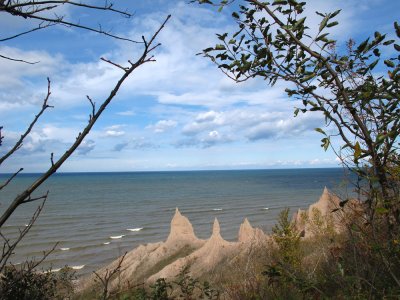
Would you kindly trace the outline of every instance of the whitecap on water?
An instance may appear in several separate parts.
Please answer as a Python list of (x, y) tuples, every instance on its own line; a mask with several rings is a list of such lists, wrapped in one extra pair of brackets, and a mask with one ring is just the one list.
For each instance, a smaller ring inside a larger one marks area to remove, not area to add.
[(215, 211), (222, 211), (224, 209), (220, 208), (215, 208), (211, 210)]
[(126, 235), (120, 235), (118, 236), (110, 236), (111, 239), (120, 239)]
[(76, 266), (72, 266), (70, 267), (74, 270), (79, 270), (83, 268), (84, 267), (86, 266), (84, 265), (78, 265)]
[(144, 228), (133, 228), (131, 229), (125, 229), (132, 232), (137, 232), (143, 229)]
[(58, 272), (62, 269), (60, 268), (54, 268), (56, 269), (51, 269), (50, 272)]
[(110, 242), (105, 242), (102, 244), (106, 245), (110, 244)]
[(60, 248), (61, 251), (66, 251), (70, 250), (70, 248)]
[(270, 208), (267, 207), (263, 208), (263, 210), (270, 210), (268, 209)]

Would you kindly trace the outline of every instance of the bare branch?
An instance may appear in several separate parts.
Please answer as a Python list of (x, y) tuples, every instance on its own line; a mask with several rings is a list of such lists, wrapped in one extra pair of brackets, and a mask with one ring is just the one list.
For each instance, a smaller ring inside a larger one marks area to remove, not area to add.
[(4, 135), (3, 137), (1, 130), (2, 132), (3, 126), (0, 126), (0, 146), (2, 146), (2, 140), (4, 139)]
[(25, 35), (36, 31), (42, 29), (52, 26), (57, 25), (48, 23), (50, 24), (41, 25), (45, 22), (41, 22), (38, 27), (36, 27), (32, 29), (22, 32), (19, 33), (9, 37), (0, 39), (0, 43), (1, 42), (9, 40)]
[(59, 24), (64, 26), (77, 28), (101, 34), (113, 38), (134, 43), (141, 43), (131, 39), (120, 36), (104, 30), (100, 27), (96, 28), (80, 24), (76, 22), (64, 20), (64, 16), (46, 17), (47, 16), (38, 15), (38, 13), (46, 10), (50, 11), (61, 5), (71, 5), (91, 9), (103, 10), (121, 14), (128, 18), (132, 16), (129, 12), (116, 9), (114, 9), (112, 4), (110, 4), (103, 6), (90, 5), (79, 2), (75, 2), (64, 0), (44, 1), (14, 2), (10, 2), (6, 4), (0, 4), (0, 12), (3, 12), (26, 19), (32, 19), (41, 21), (48, 24), (45, 26), (38, 26), (38, 27), (4, 39), (5, 40), (11, 39), (37, 30), (45, 28), (51, 25), (55, 25)]
[(28, 135), (38, 120), (47, 108), (51, 108), (54, 107), (47, 104), (47, 103), (51, 93), (50, 89), (51, 83), (49, 78), (47, 78), (48, 83), (47, 94), (43, 102), (41, 110), (39, 112), (35, 117), (24, 134), (22, 134), (20, 138), (16, 143), (5, 155), (0, 158), (0, 165), (10, 156), (22, 146), (24, 140)]
[(79, 2), (70, 1), (66, 0), (54, 0), (52, 1), (33, 1), (18, 3), (11, 5), (7, 5), (7, 8), (12, 9), (24, 7), (29, 6), (33, 6), (51, 4), (57, 4), (56, 6), (67, 4), (68, 5), (77, 6), (92, 9), (110, 11), (118, 13), (123, 15), (129, 18), (133, 16), (133, 14), (113, 8), (113, 4), (111, 3), (107, 5), (107, 1), (104, 6), (98, 6), (86, 4)]
[[(172, 16), (168, 15), (157, 31), (152, 36), (149, 43), (145, 45), (142, 54), (120, 78), (111, 91), (109, 96), (104, 101), (87, 125), (79, 135), (75, 141), (67, 151), (43, 174), (30, 186), (15, 198), (0, 218), (0, 228), (3, 225), (16, 209), (17, 207), (26, 201), (35, 190), (54, 173), (58, 170), (61, 166), (79, 146), (90, 131), (100, 116), (116, 95), (124, 82), (128, 78), (130, 74), (140, 66), (150, 61), (154, 61), (152, 57), (148, 57), (151, 47), (153, 42), (170, 18)], [(50, 85), (48, 91), (48, 97), (45, 99), (41, 113), (37, 116), (25, 135), (22, 136), (18, 144), (22, 144), (23, 138), (30, 132), (31, 128), (45, 108), (48, 107), (47, 100), (50, 94)], [(12, 150), (7, 157), (16, 151)]]
[(25, 63), (27, 64), (31, 64), (31, 65), (39, 63), (39, 61), (33, 62), (25, 61), (27, 60), (13, 58), (6, 56), (0, 54), (0, 58), (1, 58), (12, 61)]
[(103, 287), (102, 298), (104, 300), (108, 299), (109, 293), (109, 285), (110, 281), (113, 277), (115, 275), (123, 271), (122, 268), (122, 263), (124, 260), (127, 253), (126, 251), (125, 254), (120, 258), (116, 267), (112, 270), (108, 270), (107, 268), (103, 277), (95, 271), (93, 272), (94, 274), (101, 283)]
[(33, 225), (36, 221), (40, 214), (48, 197), (48, 191), (43, 198), (43, 199), (42, 203), (41, 203), (33, 214), (29, 222), (22, 231), (21, 229), (19, 236), (11, 243), (0, 231), (0, 235), (4, 240), (4, 242), (2, 252), (0, 259), (0, 272), (3, 270), (14, 250), (18, 244), (29, 231)]
[(28, 271), (32, 271), (33, 270), (38, 266), (55, 250), (59, 243), (60, 242), (56, 242), (53, 247), (49, 250), (47, 251), (43, 251), (43, 254), (40, 260), (35, 261), (27, 262), (27, 267)]
[(129, 67), (124, 67), (116, 63), (111, 61), (111, 60), (106, 59), (102, 57), (100, 59), (110, 64), (123, 70), (126, 72), (128, 69), (129, 71)]
[(89, 121), (92, 119), (96, 112), (95, 111), (95, 102), (93, 102), (93, 101), (88, 95), (86, 96), (90, 103), (92, 108), (92, 112), (89, 116)]
[(11, 176), (4, 184), (0, 185), (0, 190), (7, 186), (22, 170), (23, 172), (23, 168), (21, 168)]

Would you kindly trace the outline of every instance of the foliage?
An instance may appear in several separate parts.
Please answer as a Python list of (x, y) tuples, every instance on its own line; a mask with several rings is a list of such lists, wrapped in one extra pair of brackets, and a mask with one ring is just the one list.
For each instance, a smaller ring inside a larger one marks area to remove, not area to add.
[(178, 286), (180, 290), (180, 294), (179, 296), (186, 300), (193, 299), (194, 294), (195, 290), (199, 283), (197, 279), (192, 278), (189, 273), (189, 269), (190, 267), (191, 266), (187, 265), (186, 266), (182, 268), (181, 272), (178, 275), (175, 282), (174, 283)]
[(289, 220), (289, 209), (285, 208), (279, 215), (278, 219), (278, 223), (272, 228), (273, 234), (273, 238), (277, 245), (283, 263), (288, 264), (292, 266), (298, 266), (300, 262), (302, 254), (300, 250), (300, 236), (298, 232), (294, 229), (294, 223)]
[(143, 285), (137, 286), (124, 291), (114, 292), (114, 296), (110, 297), (111, 299), (152, 300), (158, 300), (181, 299), (187, 300), (198, 299), (204, 299), (215, 300), (219, 299), (220, 294), (218, 290), (214, 289), (209, 282), (205, 281), (201, 284), (199, 279), (192, 277), (189, 272), (190, 266), (186, 264), (177, 275), (174, 281), (171, 282), (164, 278), (160, 278), (155, 281), (155, 283), (151, 284), (147, 287)]
[[(351, 283), (347, 286), (366, 287), (366, 282), (373, 287), (372, 295), (381, 296), (393, 289), (400, 290), (400, 254), (397, 247), (400, 234), (399, 157), (400, 109), (399, 101), (400, 89), (400, 25), (394, 21), (394, 34), (390, 36), (376, 31), (373, 36), (358, 43), (353, 40), (343, 43), (332, 38), (329, 31), (338, 24), (337, 20), (340, 10), (330, 13), (316, 12), (321, 21), (318, 28), (307, 27), (306, 3), (295, 0), (278, 0), (267, 2), (249, 0), (238, 3), (239, 10), (231, 14), (238, 26), (237, 32), (216, 34), (220, 41), (216, 45), (203, 50), (202, 54), (212, 60), (228, 76), (237, 82), (258, 78), (273, 86), (278, 80), (287, 82), (286, 94), (302, 103), (293, 114), (315, 112), (324, 115), (326, 128), (315, 128), (323, 136), (321, 145), (326, 151), (330, 146), (345, 165), (358, 175), (357, 189), (359, 200), (363, 202), (364, 214), (355, 222), (348, 222), (348, 243), (343, 244), (348, 251), (348, 266), (343, 266), (342, 270), (358, 270), (343, 273)], [(277, 239), (278, 246), (284, 249), (283, 260), (290, 261), (290, 244), (287, 239)], [(331, 145), (332, 137), (340, 137), (339, 147)], [(281, 224), (281, 233), (290, 228), (288, 224)], [(341, 210), (348, 202), (347, 198), (339, 205)], [(207, 1), (224, 7), (227, 3)], [(385, 272), (384, 280), (380, 281), (379, 272)]]
[[(290, 87), (285, 90), (289, 96), (302, 101), (303, 106), (296, 108), (294, 113), (313, 111), (323, 113), (329, 130), (336, 130), (331, 134), (320, 128), (315, 129), (323, 135), (322, 146), (326, 151), (330, 145), (332, 136), (339, 136), (343, 144), (337, 152), (343, 163), (351, 167), (361, 176), (374, 183), (377, 190), (385, 199), (384, 207), (388, 210), (387, 214), (398, 215), (398, 199), (390, 199), (393, 195), (388, 184), (387, 169), (398, 149), (398, 137), (400, 133), (400, 109), (399, 105), (400, 81), (399, 51), (400, 26), (395, 22), (395, 40), (388, 39), (386, 35), (375, 31), (374, 36), (358, 44), (351, 40), (346, 44), (346, 49), (342, 49), (337, 41), (330, 38), (329, 29), (338, 25), (336, 18), (340, 10), (330, 13), (316, 12), (322, 20), (315, 34), (307, 25), (307, 18), (304, 13), (306, 2), (299, 2), (294, 0), (266, 2), (248, 0), (246, 5), (240, 5), (240, 11), (232, 14), (240, 29), (232, 34), (216, 34), (221, 43), (203, 50), (203, 54), (217, 64), (222, 71), (235, 81), (242, 81), (258, 77), (273, 85), (279, 80), (287, 81)], [(375, 203), (381, 200), (376, 198), (370, 200)]]
[(64, 299), (71, 296), (73, 293), (73, 284), (72, 282), (75, 278), (75, 273), (69, 268), (62, 268), (58, 274), (50, 271), (44, 272), (38, 272), (28, 267), (18, 268), (14, 266), (7, 266), (3, 272), (0, 281), (0, 299), (9, 300), (13, 299), (29, 300)]

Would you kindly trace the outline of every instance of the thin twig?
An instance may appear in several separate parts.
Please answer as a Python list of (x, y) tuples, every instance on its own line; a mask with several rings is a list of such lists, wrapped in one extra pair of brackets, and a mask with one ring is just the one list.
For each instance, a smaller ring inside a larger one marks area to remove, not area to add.
[(125, 72), (129, 70), (129, 67), (124, 67), (114, 62), (112, 62), (112, 61), (102, 57), (100, 58), (103, 62), (104, 61), (112, 65), (121, 69), (125, 71)]
[(38, 26), (32, 29), (22, 32), (19, 33), (9, 37), (0, 39), (0, 43), (1, 42), (13, 39), (30, 33), (34, 32), (38, 30), (44, 29), (48, 27), (56, 25), (57, 24), (49, 24), (41, 25), (45, 22), (41, 22)]
[(0, 58), (1, 58), (12, 61), (19, 62), (20, 62), (33, 65), (39, 63), (39, 61), (33, 62), (28, 61), (21, 59), (14, 58), (6, 56), (0, 54)]
[(23, 172), (23, 168), (21, 168), (11, 176), (5, 183), (0, 186), (0, 190), (2, 189), (10, 183), (22, 170)]
[(17, 245), (30, 230), (33, 225), (36, 221), (40, 214), (43, 208), (48, 197), (49, 192), (47, 192), (43, 199), (42, 203), (38, 206), (36, 210), (33, 214), (29, 222), (26, 227), (22, 230), (20, 230), (20, 233), (16, 240), (11, 244), (7, 238), (2, 234), (0, 233), (3, 238), (5, 241), (3, 245), (3, 249), (2, 254), (0, 258), (0, 273), (4, 268)]
[[(152, 36), (149, 43), (144, 48), (141, 56), (137, 60), (120, 78), (111, 91), (108, 97), (104, 101), (87, 125), (79, 135), (75, 141), (65, 153), (43, 174), (33, 183), (13, 200), (7, 209), (3, 213), (0, 218), (0, 228), (7, 220), (17, 208), (20, 205), (26, 201), (35, 190), (62, 166), (62, 165), (80, 145), (86, 136), (87, 136), (98, 119), (116, 95), (124, 82), (135, 69), (148, 62), (155, 60), (148, 57), (149, 53), (149, 48), (153, 42), (170, 18), (172, 16), (168, 15), (157, 31)], [(47, 100), (50, 95), (50, 88), (48, 88), (48, 95), (44, 102), (42, 110), (28, 129), (27, 131), (21, 138), (17, 145), (21, 145), (23, 140), (30, 131), (34, 124), (40, 116), (44, 109), (48, 107)], [(9, 153), (6, 158), (15, 152), (16, 146)], [(0, 160), (0, 164), (5, 159), (4, 157)]]
[(47, 78), (48, 84), (47, 90), (47, 94), (43, 102), (42, 107), (38, 114), (35, 117), (24, 134), (22, 134), (20, 138), (16, 143), (5, 155), (0, 158), (0, 165), (10, 156), (22, 146), (24, 140), (28, 135), (31, 131), (35, 124), (47, 108), (52, 108), (54, 107), (47, 104), (47, 103), (51, 94), (50, 88), (51, 84), (50, 80), (51, 79)]

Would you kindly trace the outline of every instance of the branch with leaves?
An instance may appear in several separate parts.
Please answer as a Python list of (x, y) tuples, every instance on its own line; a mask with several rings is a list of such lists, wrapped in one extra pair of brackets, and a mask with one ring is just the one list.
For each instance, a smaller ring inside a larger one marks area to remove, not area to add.
[[(391, 156), (399, 149), (398, 138), (400, 131), (400, 111), (399, 104), (400, 80), (399, 51), (400, 25), (394, 23), (397, 40), (388, 39), (386, 35), (375, 31), (374, 38), (363, 41), (356, 48), (354, 40), (349, 42), (347, 51), (338, 54), (337, 40), (330, 39), (329, 29), (338, 25), (336, 18), (341, 10), (330, 13), (316, 12), (322, 18), (317, 33), (312, 37), (304, 13), (306, 2), (277, 0), (270, 3), (253, 0), (248, 0), (246, 5), (240, 5), (240, 11), (231, 14), (240, 29), (232, 34), (225, 33), (216, 35), (221, 42), (215, 46), (204, 49), (202, 54), (212, 60), (224, 73), (237, 82), (248, 80), (257, 77), (263, 78), (272, 86), (279, 80), (291, 83), (295, 87), (286, 89), (287, 95), (303, 102), (303, 106), (295, 109), (295, 117), (299, 112), (318, 111), (324, 115), (328, 130), (336, 129), (336, 133), (329, 134), (320, 128), (315, 129), (323, 135), (322, 146), (326, 151), (330, 145), (331, 137), (337, 135), (341, 137), (343, 144), (340, 153), (347, 153), (343, 160), (354, 166), (371, 165), (374, 171), (372, 175), (379, 181), (383, 195), (387, 195), (386, 165)], [(384, 57), (382, 48), (393, 48), (386, 53), (395, 52), (392, 57)], [(375, 70), (387, 68), (387, 75), (376, 75)], [(363, 172), (363, 168), (359, 167), (357, 172)]]

